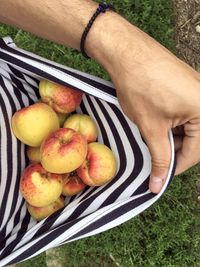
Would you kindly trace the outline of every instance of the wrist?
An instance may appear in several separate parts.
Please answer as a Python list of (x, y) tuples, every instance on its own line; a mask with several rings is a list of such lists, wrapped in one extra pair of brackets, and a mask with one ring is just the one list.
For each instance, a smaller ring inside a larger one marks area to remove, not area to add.
[(146, 46), (144, 39), (142, 43), (142, 32), (136, 27), (131, 24), (122, 17), (116, 13), (112, 11), (107, 11), (106, 13), (100, 14), (98, 18), (96, 19), (89, 32), (85, 42), (85, 50), (88, 55), (89, 56), (105, 67), (108, 71), (112, 69), (113, 65), (120, 62), (117, 62), (125, 56), (129, 50), (134, 51), (135, 61), (138, 53), (139, 55), (143, 49), (142, 46)]
[(111, 76), (116, 75), (116, 71), (121, 70), (118, 66), (131, 61), (134, 68), (146, 63), (152, 61), (156, 55), (159, 57), (159, 51), (165, 50), (165, 52), (169, 52), (165, 48), (148, 35), (130, 23), (122, 17), (116, 13), (112, 11), (107, 11), (106, 13), (102, 14), (97, 18), (92, 27), (86, 39), (85, 46), (85, 50), (88, 55), (102, 65), (108, 72)]
[(115, 50), (115, 46), (113, 33), (114, 29), (120, 21), (120, 16), (118, 15), (114, 12), (108, 9), (105, 13), (101, 13), (96, 19), (93, 24), (86, 38), (85, 43), (85, 50), (88, 56), (94, 59), (108, 70), (110, 62), (110, 59), (114, 57), (113, 56)]

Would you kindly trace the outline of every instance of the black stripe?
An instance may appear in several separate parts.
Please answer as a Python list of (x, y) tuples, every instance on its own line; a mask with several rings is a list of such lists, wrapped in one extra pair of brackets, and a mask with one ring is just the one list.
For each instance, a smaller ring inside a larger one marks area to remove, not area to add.
[[(101, 120), (100, 116), (97, 111), (97, 107), (98, 107), (100, 106), (95, 107), (93, 104), (92, 99), (91, 97), (86, 95), (86, 98), (92, 111), (99, 126), (99, 130), (100, 129), (103, 140), (103, 143), (106, 145), (110, 147), (109, 139), (107, 135), (107, 133), (104, 126), (102, 121)], [(107, 118), (104, 115), (105, 119)], [(95, 100), (97, 99), (92, 98)]]
[(26, 233), (27, 229), (28, 231), (28, 226), (30, 222), (30, 216), (27, 211), (27, 213), (23, 219), (21, 227), (17, 233), (16, 239), (15, 239), (5, 247), (5, 248), (2, 252), (0, 256), (0, 260), (5, 258), (11, 254), (14, 249), (20, 242), (23, 238)]
[(148, 190), (149, 186), (149, 176), (142, 182), (144, 183), (141, 183), (139, 187), (135, 190), (131, 196), (134, 196), (139, 195), (146, 192)]
[[(13, 65), (7, 64), (12, 74), (13, 74), (18, 78), (23, 80), (29, 85), (34, 89), (32, 90), (36, 91), (36, 88), (38, 91), (39, 84), (39, 80), (35, 78), (32, 77), (26, 73), (27, 74), (22, 74), (22, 72), (21, 72), (12, 66)], [(37, 84), (37, 86), (33, 86), (30, 82), (25, 79), (25, 75), (27, 77), (35, 83)]]
[(149, 200), (155, 196), (153, 193), (150, 193), (148, 194), (132, 200), (125, 204), (113, 210), (107, 214), (103, 216), (99, 219), (95, 221), (68, 239), (66, 240), (68, 241), (72, 240), (86, 234), (99, 228), (109, 223), (114, 220), (119, 218), (119, 222), (120, 220), (120, 216), (121, 216), (133, 210), (137, 207), (141, 205), (145, 202)]
[[(22, 82), (14, 76), (11, 76), (11, 78), (12, 82), (17, 86), (14, 89), (14, 91), (16, 95), (18, 100), (22, 100), (20, 101), (21, 108), (23, 108), (25, 105), (22, 101), (23, 101), (22, 98), (22, 94), (26, 96), (28, 100), (28, 104), (27, 102), (26, 105), (27, 106), (34, 104), (36, 102), (30, 97), (29, 93), (24, 87)], [(39, 97), (39, 91), (38, 89), (36, 90), (31, 87), (31, 88), (33, 92), (33, 96), (37, 97), (38, 99)], [(23, 104), (22, 106), (21, 104), (22, 102)]]
[(53, 225), (59, 218), (60, 214), (62, 213), (64, 208), (61, 209), (55, 212), (51, 215), (46, 218), (44, 222), (36, 232), (33, 237), (32, 240), (33, 238), (33, 240), (47, 232), (52, 228), (52, 229), (54, 228)]
[(24, 80), (23, 74), (18, 70), (10, 65), (8, 64), (10, 71), (11, 69), (12, 74), (13, 74), (19, 78)]

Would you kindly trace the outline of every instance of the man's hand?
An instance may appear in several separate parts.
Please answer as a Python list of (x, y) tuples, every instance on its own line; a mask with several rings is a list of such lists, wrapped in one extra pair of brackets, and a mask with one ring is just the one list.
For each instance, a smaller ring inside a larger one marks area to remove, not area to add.
[[(192, 69), (171, 55), (166, 55), (163, 51), (158, 48), (156, 53), (152, 53), (152, 60), (143, 61), (139, 66), (133, 68), (132, 63), (128, 64), (131, 60), (131, 53), (129, 53), (129, 60), (124, 64), (117, 68), (112, 74), (112, 78), (117, 88), (119, 100), (127, 116), (137, 124), (146, 142), (152, 157), (152, 167), (150, 183), (150, 191), (157, 193), (160, 191), (167, 175), (170, 161), (170, 146), (168, 138), (168, 133), (171, 128), (176, 135), (175, 139), (176, 157), (177, 163), (176, 170), (176, 174), (179, 174), (200, 161), (200, 76)], [(182, 132), (178, 133), (181, 125)]]
[[(175, 139), (176, 157), (177, 161), (176, 174), (179, 174), (200, 161), (200, 76), (197, 72), (177, 58), (166, 49), (150, 37), (126, 21), (121, 18), (117, 18), (114, 14), (110, 14), (111, 19), (109, 24), (109, 14), (107, 17), (107, 24), (110, 31), (110, 39), (105, 37), (104, 43), (100, 43), (103, 48), (100, 54), (101, 49), (92, 49), (91, 43), (99, 44), (93, 40), (87, 45), (89, 53), (101, 63), (108, 71), (117, 90), (119, 101), (125, 113), (131, 120), (137, 124), (146, 142), (152, 157), (152, 168), (149, 187), (152, 192), (157, 193), (160, 191), (165, 181), (169, 168), (171, 151), (168, 136), (169, 130), (173, 129)], [(99, 32), (101, 29), (101, 24), (105, 23), (103, 18), (98, 22)], [(90, 37), (89, 42), (95, 35), (95, 28)], [(94, 39), (98, 40), (97, 35)]]

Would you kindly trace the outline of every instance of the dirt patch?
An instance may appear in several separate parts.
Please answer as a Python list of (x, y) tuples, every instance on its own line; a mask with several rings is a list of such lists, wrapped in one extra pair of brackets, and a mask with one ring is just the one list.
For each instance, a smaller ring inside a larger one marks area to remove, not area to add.
[(186, 62), (198, 71), (200, 71), (200, 0), (174, 0), (175, 15), (176, 23), (176, 32), (175, 39), (176, 39), (178, 55)]
[[(176, 45), (178, 56), (195, 69), (200, 72), (200, 0), (173, 0), (175, 12), (175, 20), (176, 26), (175, 28), (176, 32), (175, 37)], [(196, 190), (194, 193), (194, 198), (197, 203), (197, 208), (196, 213), (199, 219), (200, 205), (200, 163), (197, 167), (197, 185)]]

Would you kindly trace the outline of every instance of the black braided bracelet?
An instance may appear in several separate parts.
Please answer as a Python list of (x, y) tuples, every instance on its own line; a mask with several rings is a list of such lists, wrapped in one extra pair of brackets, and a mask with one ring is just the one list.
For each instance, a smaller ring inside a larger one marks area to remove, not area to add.
[(109, 9), (114, 10), (114, 7), (110, 4), (108, 4), (104, 2), (105, 3), (100, 3), (97, 9), (91, 18), (86, 27), (82, 35), (80, 45), (80, 50), (84, 57), (86, 57), (88, 60), (89, 56), (86, 54), (85, 49), (85, 41), (88, 34), (95, 20), (98, 16), (99, 14), (104, 13)]

